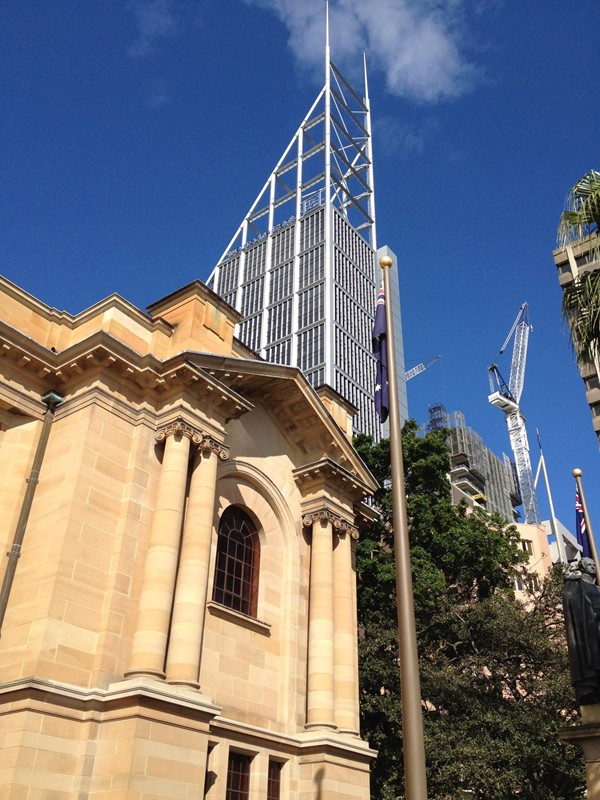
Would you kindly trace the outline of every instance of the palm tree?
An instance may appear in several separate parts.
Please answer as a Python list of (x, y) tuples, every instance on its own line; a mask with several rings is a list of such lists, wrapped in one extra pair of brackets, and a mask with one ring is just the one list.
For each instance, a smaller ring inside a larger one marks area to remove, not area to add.
[(558, 243), (561, 248), (572, 242), (596, 233), (600, 227), (600, 172), (592, 170), (582, 177), (571, 189), (567, 195), (565, 203), (565, 209), (561, 215), (558, 231)]
[(600, 263), (594, 264), (600, 260), (600, 172), (591, 170), (574, 185), (567, 196), (564, 210), (561, 215), (558, 231), (558, 244), (563, 248), (576, 241), (589, 240), (588, 259), (589, 267), (582, 266), (571, 282), (563, 286), (563, 298), (562, 309), (563, 317), (570, 330), (573, 348), (580, 363), (594, 364), (598, 374), (600, 374)]
[(578, 359), (581, 363), (595, 364), (596, 370), (600, 375), (600, 365), (598, 356), (600, 352), (600, 270), (582, 272), (570, 283), (563, 287), (562, 311), (564, 320), (569, 326), (572, 344)]

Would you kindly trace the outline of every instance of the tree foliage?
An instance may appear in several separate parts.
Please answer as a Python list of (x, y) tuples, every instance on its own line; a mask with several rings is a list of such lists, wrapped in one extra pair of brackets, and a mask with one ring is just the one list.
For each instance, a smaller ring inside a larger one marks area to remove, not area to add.
[[(578, 359), (585, 363), (593, 363), (598, 358), (600, 343), (600, 272), (596, 270), (582, 270), (574, 278), (572, 282), (563, 287), (562, 315), (569, 328), (573, 347)], [(563, 247), (572, 242), (587, 239), (590, 253), (590, 260), (595, 261), (600, 257), (600, 172), (591, 169), (572, 187), (567, 196), (564, 210), (561, 215), (558, 231), (558, 244)]]
[(593, 364), (595, 357), (599, 354), (600, 340), (600, 270), (582, 272), (563, 288), (562, 310), (563, 318), (569, 329), (573, 348), (578, 359), (583, 362)]
[(570, 242), (578, 240), (597, 232), (600, 226), (600, 172), (591, 169), (572, 187), (567, 195), (565, 203), (565, 209), (561, 214), (558, 231), (558, 240), (559, 246), (564, 246)]
[[(419, 438), (416, 424), (410, 420), (403, 429), (403, 444), (413, 580), (430, 800), (533, 800), (583, 797), (584, 775), (580, 751), (559, 741), (557, 731), (575, 716), (573, 691), (570, 685), (560, 606), (562, 574), (552, 574), (541, 590), (532, 595), (527, 606), (515, 600), (511, 585), (516, 572), (523, 571), (524, 554), (515, 528), (498, 517), (452, 505), (448, 477), (450, 467), (445, 432), (438, 431)], [(390, 490), (382, 487), (376, 499), (382, 512), (381, 521), (358, 543), (357, 556), (360, 639), (359, 643), (362, 732), (379, 754), (372, 769), (372, 797), (376, 800), (396, 800), (403, 797), (403, 760)], [(356, 438), (356, 447), (383, 487), (389, 484), (389, 440), (374, 445), (363, 435)]]

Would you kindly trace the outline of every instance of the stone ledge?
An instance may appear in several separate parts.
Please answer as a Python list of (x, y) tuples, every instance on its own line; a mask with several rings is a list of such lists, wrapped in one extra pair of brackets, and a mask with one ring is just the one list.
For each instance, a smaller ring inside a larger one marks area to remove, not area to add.
[(177, 713), (186, 717), (197, 718), (200, 714), (209, 720), (221, 712), (221, 707), (213, 704), (208, 697), (189, 687), (172, 685), (160, 680), (145, 678), (127, 679), (110, 684), (106, 690), (99, 688), (88, 690), (76, 686), (34, 678), (27, 678), (0, 684), (0, 704), (10, 704), (11, 710), (24, 705), (31, 707), (32, 702), (41, 706), (50, 703), (78, 713), (83, 718), (99, 718), (104, 712), (127, 708), (136, 705), (151, 709), (155, 709), (166, 706), (177, 707)]
[(236, 624), (239, 624), (254, 631), (270, 637), (271, 624), (267, 623), (212, 601), (207, 602), (207, 608), (211, 614)]

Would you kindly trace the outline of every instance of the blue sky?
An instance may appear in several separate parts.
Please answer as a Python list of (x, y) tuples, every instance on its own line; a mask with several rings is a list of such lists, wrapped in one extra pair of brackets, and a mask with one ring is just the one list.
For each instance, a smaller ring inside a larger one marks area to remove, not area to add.
[[(406, 366), (439, 353), (443, 359), (409, 383), (409, 413), (424, 422), (429, 403), (443, 402), (450, 411), (460, 409), (494, 452), (511, 452), (503, 414), (488, 404), (487, 366), (495, 359), (522, 302), (529, 302), (532, 328), (523, 398), (534, 465), (538, 462), (535, 429), (540, 428), (558, 518), (573, 526), (574, 466), (580, 466), (592, 519), (600, 537), (599, 453), (583, 388), (560, 317), (560, 292), (552, 257), (558, 221), (568, 187), (599, 162), (600, 100), (597, 0), (516, 3), (509, 0), (331, 0), (333, 60), (351, 77), (360, 76), (363, 48), (367, 53), (374, 132), (378, 239), (399, 254)], [(322, 86), (324, 5), (323, 0), (114, 0), (82, 3), (71, 0), (8, 0), (0, 6), (0, 96), (0, 273), (48, 304), (75, 313), (115, 291), (142, 308), (195, 278), (206, 278)], [(509, 352), (498, 363), (508, 379)], [(548, 508), (543, 491), (539, 498), (544, 515)]]

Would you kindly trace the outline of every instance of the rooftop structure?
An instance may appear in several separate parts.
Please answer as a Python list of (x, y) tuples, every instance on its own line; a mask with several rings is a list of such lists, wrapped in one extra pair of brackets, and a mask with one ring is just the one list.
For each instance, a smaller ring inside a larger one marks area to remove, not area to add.
[(481, 436), (466, 424), (464, 416), (460, 411), (449, 413), (442, 404), (435, 404), (429, 407), (429, 421), (425, 427), (426, 431), (448, 428), (451, 464), (450, 476), (453, 500), (457, 505), (462, 499), (470, 505), (484, 508), (491, 513), (496, 513), (509, 522), (514, 522), (518, 517), (517, 507), (521, 501), (513, 462), (505, 455), (500, 459), (485, 445)]
[[(366, 65), (364, 69), (364, 92), (356, 91), (332, 62), (327, 34), (324, 86), (220, 258), (207, 283), (243, 316), (236, 332), (242, 341), (268, 361), (300, 368), (314, 387), (329, 385), (357, 409), (354, 430), (369, 433), (377, 441), (381, 435), (381, 427), (375, 413), (373, 401), (375, 366), (371, 350), (371, 335), (380, 270), (376, 263), (383, 254), (394, 257), (388, 247), (377, 253), (371, 124)], [(394, 317), (401, 417), (408, 418), (401, 326), (398, 271), (394, 263), (392, 302)]]

